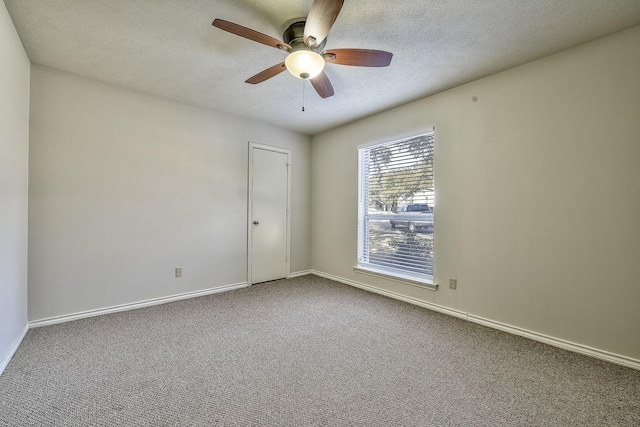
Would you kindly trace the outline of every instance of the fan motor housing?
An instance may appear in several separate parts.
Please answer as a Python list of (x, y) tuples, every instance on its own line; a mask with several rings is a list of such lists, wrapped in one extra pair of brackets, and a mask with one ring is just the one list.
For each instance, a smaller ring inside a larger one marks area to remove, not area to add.
[[(297, 18), (285, 24), (286, 28), (283, 34), (283, 41), (293, 47), (292, 51), (303, 49), (310, 49), (304, 42), (304, 30), (306, 22), (306, 18)], [(315, 46), (312, 50), (318, 53), (322, 51), (327, 41), (326, 37), (322, 42)]]

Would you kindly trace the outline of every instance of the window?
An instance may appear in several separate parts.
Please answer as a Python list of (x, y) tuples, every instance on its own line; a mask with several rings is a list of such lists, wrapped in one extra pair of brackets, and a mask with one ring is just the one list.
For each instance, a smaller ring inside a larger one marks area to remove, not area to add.
[(359, 148), (359, 198), (358, 221), (358, 271), (380, 274), (405, 281), (428, 285), (433, 282), (434, 194), (433, 161), (434, 137), (433, 132), (401, 140)]

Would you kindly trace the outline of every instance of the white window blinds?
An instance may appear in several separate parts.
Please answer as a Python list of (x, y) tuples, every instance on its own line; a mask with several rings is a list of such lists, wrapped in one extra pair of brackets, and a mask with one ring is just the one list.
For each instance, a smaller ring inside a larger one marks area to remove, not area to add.
[(397, 141), (367, 147), (359, 149), (359, 199), (358, 222), (358, 266), (383, 273), (430, 283), (433, 279), (433, 242), (434, 230), (433, 211), (435, 200), (434, 194), (433, 161), (434, 138), (433, 132)]

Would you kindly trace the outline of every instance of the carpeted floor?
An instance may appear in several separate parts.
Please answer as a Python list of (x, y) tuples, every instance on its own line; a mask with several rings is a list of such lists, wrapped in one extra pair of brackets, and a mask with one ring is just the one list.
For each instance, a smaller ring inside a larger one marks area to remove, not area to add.
[(31, 330), (0, 379), (0, 426), (197, 426), (220, 425), (257, 426), (640, 426), (640, 372), (575, 354), (313, 276), (256, 285), (245, 289)]

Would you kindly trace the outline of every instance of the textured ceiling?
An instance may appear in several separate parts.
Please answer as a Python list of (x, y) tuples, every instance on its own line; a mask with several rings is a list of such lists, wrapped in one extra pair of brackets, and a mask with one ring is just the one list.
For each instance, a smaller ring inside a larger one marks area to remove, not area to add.
[(213, 18), (221, 18), (281, 39), (285, 21), (307, 15), (311, 0), (4, 0), (30, 59), (34, 63), (192, 104), (263, 121), (311, 135), (380, 111), (471, 81), (632, 26), (640, 24), (640, 0), (431, 0), (384, 1), (380, 0), (346, 0), (329, 36), (326, 48), (364, 48), (385, 50), (395, 53), (391, 65), (386, 68), (352, 67), (328, 64), (326, 71), (336, 91), (333, 97), (323, 100), (307, 82), (305, 92), (305, 112), (301, 111), (303, 91), (302, 82), (285, 72), (259, 85), (244, 84), (245, 79), (284, 60), (285, 52), (247, 40), (212, 27)]

